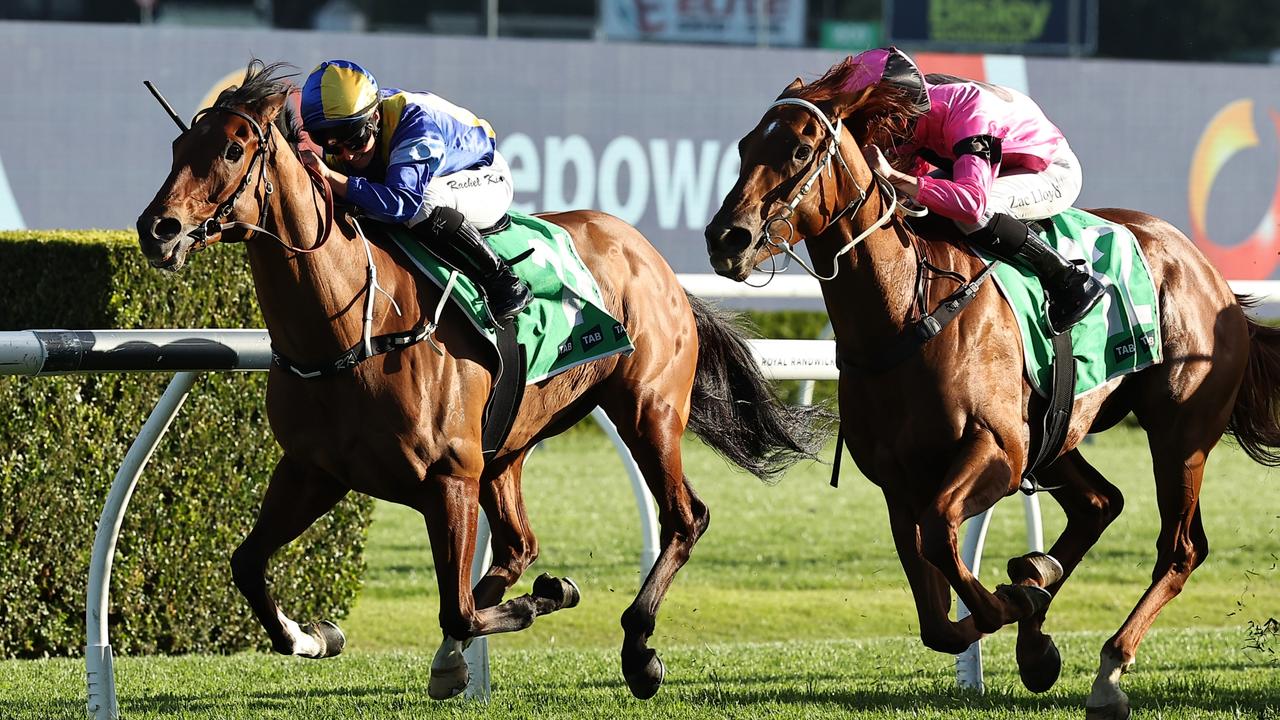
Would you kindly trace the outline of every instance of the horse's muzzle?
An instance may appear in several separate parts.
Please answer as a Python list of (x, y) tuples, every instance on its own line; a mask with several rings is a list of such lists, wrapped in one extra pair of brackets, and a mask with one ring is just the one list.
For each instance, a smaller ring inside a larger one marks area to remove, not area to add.
[(741, 280), (751, 272), (747, 256), (751, 249), (753, 234), (749, 229), (733, 224), (721, 224), (713, 222), (704, 231), (710, 262), (716, 273), (735, 280)]
[(173, 270), (181, 269), (192, 241), (188, 234), (189, 226), (176, 217), (144, 213), (137, 219), (136, 227), (142, 252), (152, 266), (160, 269)]

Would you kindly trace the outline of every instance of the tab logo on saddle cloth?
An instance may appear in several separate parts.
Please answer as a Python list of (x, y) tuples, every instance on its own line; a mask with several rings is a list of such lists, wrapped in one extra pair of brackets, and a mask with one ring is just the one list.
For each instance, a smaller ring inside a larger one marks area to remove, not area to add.
[(604, 335), (598, 324), (579, 337), (584, 350), (590, 350), (604, 341)]
[(1153, 333), (1145, 333), (1137, 341), (1126, 342), (1122, 341), (1112, 348), (1112, 355), (1115, 362), (1120, 363), (1130, 359), (1136, 355), (1138, 351), (1138, 343), (1149, 349), (1154, 348), (1155, 338)]

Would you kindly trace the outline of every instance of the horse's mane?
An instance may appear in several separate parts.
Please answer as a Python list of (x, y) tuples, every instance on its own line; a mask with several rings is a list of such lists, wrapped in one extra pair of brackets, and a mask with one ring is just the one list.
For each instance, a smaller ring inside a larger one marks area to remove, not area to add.
[[(916, 114), (913, 100), (905, 91), (877, 83), (869, 88), (842, 109), (850, 131), (861, 141), (873, 143), (888, 151), (898, 144), (897, 139), (905, 136)], [(817, 80), (783, 92), (782, 96), (803, 99), (820, 106), (849, 95), (848, 87), (861, 68), (851, 55), (832, 67)]]
[[(296, 85), (289, 80), (297, 73), (285, 73), (285, 69), (294, 69), (294, 66), (284, 62), (266, 63), (254, 57), (248, 64), (245, 75), (240, 85), (227, 88), (220, 93), (214, 105), (226, 107), (243, 108), (280, 94), (288, 94), (297, 90)], [(275, 120), (277, 127), (289, 143), (294, 144), (301, 142), (302, 129), (296, 111), (289, 102), (285, 102)]]

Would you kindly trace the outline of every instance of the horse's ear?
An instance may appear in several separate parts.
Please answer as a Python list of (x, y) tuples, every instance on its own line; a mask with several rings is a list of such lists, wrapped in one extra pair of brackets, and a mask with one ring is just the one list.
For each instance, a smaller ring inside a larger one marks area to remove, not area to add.
[(789, 84), (779, 95), (776, 99), (780, 99), (792, 92), (801, 88), (804, 84), (800, 77), (796, 77), (794, 81)]
[(256, 116), (260, 124), (265, 127), (274, 121), (283, 108), (288, 93), (278, 93), (266, 97), (252, 104), (249, 108), (252, 114)]

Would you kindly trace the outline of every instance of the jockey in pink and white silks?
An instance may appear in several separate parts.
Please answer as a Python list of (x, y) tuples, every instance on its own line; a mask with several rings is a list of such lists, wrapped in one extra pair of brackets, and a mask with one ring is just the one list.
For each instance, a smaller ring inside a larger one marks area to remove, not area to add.
[(497, 151), (493, 127), (472, 113), (433, 94), (381, 88), (369, 72), (349, 60), (324, 61), (310, 73), (301, 91), (301, 112), (304, 129), (325, 151), (324, 160), (305, 150), (301, 159), (323, 175), (335, 194), (363, 210), (371, 218), (387, 223), (407, 225), (417, 238), (483, 289), (494, 324), (506, 324), (530, 303), (531, 292), (477, 230), (500, 222), (513, 200), (513, 183), (507, 163)]
[(894, 152), (901, 159), (910, 161), (909, 173), (894, 169), (877, 146), (863, 148), (869, 164), (900, 191), (931, 211), (955, 221), (970, 242), (1006, 261), (1021, 257), (1040, 279), (1049, 300), (1048, 318), (1053, 334), (1061, 333), (1082, 319), (1102, 297), (1105, 289), (1089, 273), (1060, 255), (1024, 222), (1049, 218), (1071, 207), (1082, 187), (1082, 169), (1063, 136), (1034, 101), (1013, 89), (942, 75), (924, 75), (906, 54), (893, 47), (866, 51), (852, 59), (858, 68), (846, 89), (855, 91), (874, 86), (889, 87), (911, 99), (915, 114)]

